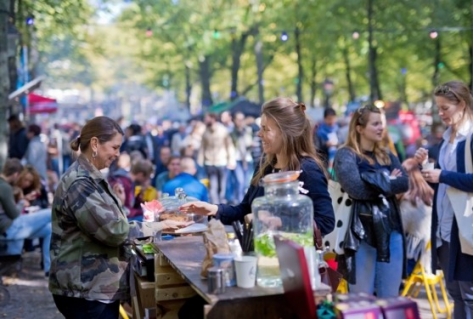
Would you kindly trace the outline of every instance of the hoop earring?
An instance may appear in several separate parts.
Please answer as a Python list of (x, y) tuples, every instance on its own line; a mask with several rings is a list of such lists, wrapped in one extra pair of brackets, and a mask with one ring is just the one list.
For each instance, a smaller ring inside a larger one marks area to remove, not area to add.
[(93, 160), (94, 159), (96, 158), (98, 154), (97, 155), (97, 151), (93, 151), (92, 156)]

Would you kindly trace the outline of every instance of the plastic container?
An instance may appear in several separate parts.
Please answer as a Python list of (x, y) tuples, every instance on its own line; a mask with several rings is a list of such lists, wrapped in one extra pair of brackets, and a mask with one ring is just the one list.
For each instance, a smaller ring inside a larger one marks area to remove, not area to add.
[(265, 190), (264, 196), (256, 198), (252, 204), (255, 252), (258, 258), (257, 267), (257, 285), (264, 287), (276, 287), (281, 286), (281, 280), (278, 260), (273, 237), (276, 234), (289, 239), (304, 247), (314, 247), (313, 232), (313, 205), (312, 200), (307, 196), (299, 194), (299, 182), (298, 177), (301, 172), (295, 171), (288, 171), (279, 173), (269, 174), (263, 178), (262, 183)]

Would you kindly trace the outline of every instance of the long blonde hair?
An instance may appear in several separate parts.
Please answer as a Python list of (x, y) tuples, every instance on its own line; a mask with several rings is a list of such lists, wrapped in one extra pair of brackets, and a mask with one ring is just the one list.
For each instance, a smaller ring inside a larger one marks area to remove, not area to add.
[(417, 206), (416, 205), (417, 198), (421, 199), (426, 206), (432, 206), (434, 191), (424, 179), (420, 170), (418, 166), (418, 163), (415, 159), (411, 158), (404, 161), (402, 165), (407, 172), (409, 179), (409, 189), (406, 194), (406, 198), (411, 202), (413, 206)]
[[(323, 172), (325, 172), (321, 159), (317, 155), (313, 142), (312, 126), (310, 121), (305, 112), (306, 106), (302, 103), (297, 103), (288, 98), (279, 97), (265, 103), (262, 107), (262, 114), (269, 118), (273, 119), (279, 128), (282, 141), (282, 149), (281, 153), (285, 154), (288, 160), (288, 165), (285, 169), (292, 170), (300, 170), (301, 166), (300, 161), (302, 157), (310, 157), (316, 162)], [(261, 179), (265, 175), (265, 171), (275, 163), (276, 159), (276, 154), (267, 154), (260, 159), (260, 165), (259, 169), (251, 181), (252, 185), (257, 185)]]
[[(368, 156), (363, 153), (360, 146), (361, 140), (360, 134), (357, 130), (358, 126), (365, 128), (368, 123), (369, 118), (371, 113), (382, 114), (380, 109), (372, 105), (366, 105), (366, 106), (359, 108), (353, 115), (350, 122), (348, 136), (346, 142), (344, 146), (349, 148), (353, 150), (359, 157), (367, 160), (370, 164), (374, 164), (374, 160)], [(373, 151), (375, 155), (376, 159), (379, 164), (386, 165), (390, 165), (391, 161), (389, 156), (387, 152), (383, 146), (383, 142), (376, 142)]]

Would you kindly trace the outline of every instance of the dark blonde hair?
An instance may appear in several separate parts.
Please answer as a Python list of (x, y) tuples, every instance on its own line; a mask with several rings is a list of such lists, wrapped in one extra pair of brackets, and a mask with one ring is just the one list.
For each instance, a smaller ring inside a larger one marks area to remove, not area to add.
[(33, 179), (32, 185), (31, 186), (34, 190), (39, 191), (40, 191), (41, 187), (41, 179), (39, 174), (35, 168), (33, 166), (29, 165), (25, 165), (20, 173), (16, 182), (15, 185), (20, 187), (21, 189), (21, 182), (24, 177), (28, 174), (32, 175)]
[[(363, 128), (367, 126), (369, 118), (371, 113), (382, 114), (380, 109), (373, 105), (367, 105), (360, 108), (355, 112), (353, 114), (349, 125), (349, 129), (348, 136), (346, 142), (344, 146), (349, 148), (353, 150), (360, 158), (367, 160), (370, 164), (374, 164), (374, 160), (368, 156), (363, 153), (360, 146), (361, 140), (360, 134), (357, 130), (358, 125)], [(379, 142), (376, 142), (373, 151), (375, 155), (377, 162), (384, 165), (390, 165), (391, 161), (389, 156), (387, 152), (383, 146), (383, 141)]]
[(402, 165), (407, 172), (409, 179), (409, 189), (406, 196), (412, 204), (415, 207), (417, 198), (421, 199), (426, 206), (432, 206), (432, 203), (434, 192), (433, 190), (425, 180), (422, 175), (418, 166), (418, 163), (415, 159), (411, 158), (404, 161)]
[[(297, 103), (288, 98), (279, 97), (265, 103), (262, 107), (262, 114), (275, 121), (276, 125), (279, 127), (282, 141), (282, 152), (288, 159), (288, 170), (301, 170), (300, 160), (304, 157), (310, 157), (316, 162), (323, 172), (326, 172), (321, 160), (317, 154), (313, 142), (312, 125), (305, 113), (306, 107), (303, 103)], [(260, 159), (260, 168), (250, 182), (254, 185), (257, 185), (261, 179), (265, 175), (265, 171), (275, 163), (276, 159), (275, 154), (268, 154)]]
[(110, 141), (118, 133), (124, 135), (123, 131), (119, 124), (110, 118), (104, 116), (100, 116), (92, 119), (88, 121), (82, 129), (80, 135), (72, 141), (71, 140), (70, 146), (73, 151), (78, 151), (79, 149), (83, 152), (89, 148), (91, 139), (95, 136), (101, 144)]
[(444, 83), (435, 88), (434, 93), (433, 91), (434, 96), (443, 97), (451, 102), (455, 103), (456, 105), (464, 101), (466, 106), (463, 116), (463, 120), (468, 120), (472, 121), (473, 116), (472, 93), (468, 86), (464, 83), (460, 81), (451, 81)]
[(154, 167), (150, 160), (144, 159), (139, 159), (134, 162), (131, 167), (130, 172), (133, 174), (138, 174), (142, 173), (145, 177), (151, 176), (154, 171)]

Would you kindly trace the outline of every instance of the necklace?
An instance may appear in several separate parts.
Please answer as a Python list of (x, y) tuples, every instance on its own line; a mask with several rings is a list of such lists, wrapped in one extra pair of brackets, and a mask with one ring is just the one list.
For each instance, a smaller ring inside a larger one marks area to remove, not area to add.
[(273, 167), (272, 169), (272, 173), (278, 173), (282, 171), (282, 169)]

